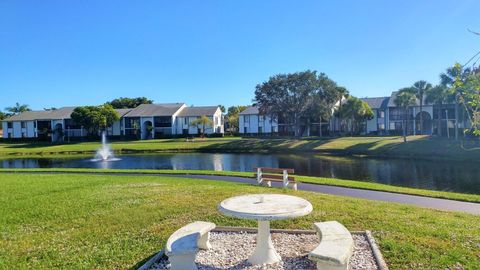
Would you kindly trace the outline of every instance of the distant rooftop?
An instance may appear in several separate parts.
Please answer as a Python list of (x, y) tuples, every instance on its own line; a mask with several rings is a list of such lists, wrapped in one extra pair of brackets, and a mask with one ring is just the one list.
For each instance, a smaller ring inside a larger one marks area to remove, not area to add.
[(243, 111), (238, 114), (242, 115), (259, 114), (259, 112), (258, 107), (254, 106), (249, 106), (251, 107), (248, 107)]
[(388, 105), (390, 97), (374, 97), (372, 98), (361, 98), (361, 100), (365, 102), (373, 109), (384, 109), (388, 107)]
[(218, 106), (199, 106), (197, 107), (186, 107), (182, 109), (178, 115), (178, 116), (182, 117), (193, 116), (212, 115), (216, 113), (219, 108)]
[(164, 116), (170, 116), (176, 113), (181, 107), (186, 105), (183, 103), (167, 103), (165, 104), (142, 104), (137, 107), (133, 109), (124, 116), (127, 117), (143, 117)]

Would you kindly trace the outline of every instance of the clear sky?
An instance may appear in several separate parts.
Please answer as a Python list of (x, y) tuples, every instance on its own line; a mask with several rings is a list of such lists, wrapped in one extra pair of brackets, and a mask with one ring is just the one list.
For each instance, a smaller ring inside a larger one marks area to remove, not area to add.
[(480, 31), (480, 1), (476, 0), (348, 1), (265, 1), (230, 0), (208, 1), (130, 1), (108, 0), (97, 1), (1, 0), (0, 5), (0, 110), (17, 101), (29, 105), (34, 109), (55, 106), (100, 104), (120, 96), (146, 96), (157, 102), (185, 102), (191, 105), (248, 104), (252, 101), (255, 86), (275, 74), (299, 71), (310, 69), (325, 73), (357, 97), (389, 95), (391, 91), (407, 86), (422, 78), (436, 84), (439, 73), (456, 61), (465, 62), (480, 49), (480, 38), (468, 32), (467, 28)]

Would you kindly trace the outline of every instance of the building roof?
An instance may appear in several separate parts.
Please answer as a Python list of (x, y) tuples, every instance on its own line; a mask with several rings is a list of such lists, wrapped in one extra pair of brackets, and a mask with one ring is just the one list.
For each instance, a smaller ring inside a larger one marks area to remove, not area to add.
[(259, 114), (259, 112), (258, 107), (254, 106), (249, 106), (251, 107), (248, 107), (243, 111), (238, 114), (240, 115), (252, 115)]
[(5, 121), (22, 121), (43, 120), (66, 119), (70, 118), (70, 116), (73, 111), (76, 107), (63, 107), (55, 110), (43, 111), (29, 111), (21, 113), (17, 115), (14, 115), (4, 120)]
[(170, 103), (166, 104), (142, 104), (137, 107), (133, 109), (125, 115), (123, 116), (128, 117), (141, 117), (164, 116), (171, 116), (175, 114), (179, 109), (185, 105), (184, 103)]
[[(22, 121), (45, 120), (50, 120), (67, 119), (71, 119), (71, 114), (76, 107), (63, 107), (55, 110), (43, 111), (29, 111), (16, 115), (14, 115), (2, 121), (9, 121), (7, 122), (16, 121)], [(122, 117), (133, 109), (114, 109), (119, 113), (120, 117)]]
[(179, 117), (194, 116), (210, 115), (214, 115), (217, 111), (220, 108), (217, 106), (200, 106), (198, 107), (185, 107), (180, 111), (178, 115)]
[(122, 117), (131, 111), (133, 109), (115, 109), (119, 115), (121, 117)]
[(371, 98), (361, 98), (361, 100), (365, 102), (373, 109), (383, 109), (388, 107), (390, 97), (375, 97)]
[[(399, 91), (396, 91), (392, 92), (389, 103), (388, 102), (388, 107), (397, 107), (394, 101), (395, 101), (396, 98)], [(423, 105), (427, 105), (432, 103), (426, 103), (426, 95), (424, 95), (423, 100)], [(416, 106), (420, 106), (420, 104), (419, 99), (416, 99)]]

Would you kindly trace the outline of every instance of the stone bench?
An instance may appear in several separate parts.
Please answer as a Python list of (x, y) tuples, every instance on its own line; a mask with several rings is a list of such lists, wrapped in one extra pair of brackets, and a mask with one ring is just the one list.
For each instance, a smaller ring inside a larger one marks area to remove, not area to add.
[(349, 260), (353, 253), (354, 243), (352, 236), (348, 230), (343, 225), (336, 221), (329, 221), (327, 222), (314, 223), (314, 227), (320, 238), (320, 244), (312, 251), (308, 255), (309, 259), (317, 263), (317, 269), (322, 270), (347, 270)]
[(166, 245), (165, 253), (169, 258), (171, 265), (171, 270), (184, 270), (197, 269), (195, 262), (196, 255), (199, 249), (207, 249), (211, 248), (209, 241), (209, 232), (215, 228), (215, 223), (196, 221), (181, 228), (174, 232), (169, 238)]

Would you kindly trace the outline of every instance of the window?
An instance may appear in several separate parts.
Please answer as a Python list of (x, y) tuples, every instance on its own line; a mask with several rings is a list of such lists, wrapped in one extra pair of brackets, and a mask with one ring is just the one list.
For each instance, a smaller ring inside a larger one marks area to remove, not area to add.
[(125, 128), (140, 128), (140, 119), (136, 117), (135, 118), (127, 117), (129, 118), (125, 118)]
[(250, 117), (249, 115), (245, 115), (244, 118), (244, 123), (249, 123)]
[(33, 122), (34, 126), (34, 129), (38, 128), (37, 127), (37, 122), (35, 121)]
[(378, 110), (377, 113), (377, 117), (380, 118), (384, 118), (385, 116), (385, 111), (381, 110)]
[(172, 118), (169, 116), (163, 116), (159, 117), (154, 117), (154, 126), (157, 127), (171, 127), (172, 125)]
[(21, 124), (21, 128), (26, 128), (26, 122), (23, 122), (22, 120)]
[(381, 130), (385, 130), (385, 124), (378, 124), (378, 128), (376, 129)]
[(402, 123), (400, 122), (395, 122), (395, 130), (402, 130)]
[(245, 134), (248, 133), (247, 130), (248, 132), (248, 128), (246, 127), (244, 127), (244, 132)]
[(12, 138), (12, 132), (11, 134), (9, 131), (8, 136), (9, 139)]
[(263, 133), (263, 127), (258, 127), (258, 132), (259, 134)]
[(8, 122), (7, 124), (7, 128), (13, 128), (13, 122)]
[[(188, 117), (185, 117), (184, 120), (184, 125), (188, 125)], [(187, 132), (187, 134), (188, 134), (188, 133)]]

